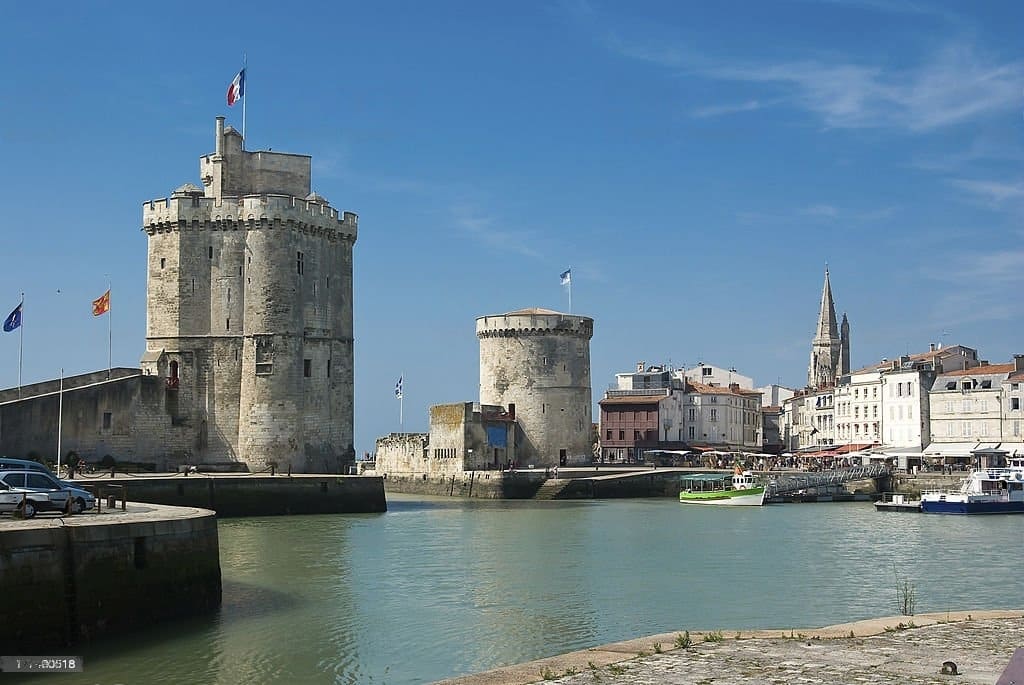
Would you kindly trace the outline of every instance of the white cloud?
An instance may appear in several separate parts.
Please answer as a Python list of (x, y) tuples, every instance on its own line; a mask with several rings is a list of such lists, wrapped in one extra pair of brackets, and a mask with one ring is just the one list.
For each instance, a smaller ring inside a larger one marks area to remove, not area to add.
[(911, 69), (885, 71), (879, 67), (843, 63), (833, 64), (817, 61), (808, 61), (768, 64), (721, 63), (701, 71), (710, 78), (776, 86), (784, 91), (792, 103), (820, 116), (828, 127), (843, 128), (894, 127), (920, 132), (958, 124), (986, 115), (1018, 106), (1024, 86), (1024, 62), (995, 62), (980, 56), (971, 47), (951, 46), (926, 63)]
[(514, 253), (524, 256), (535, 258), (539, 258), (543, 255), (535, 246), (535, 237), (525, 231), (509, 231), (501, 228), (493, 217), (481, 213), (476, 208), (464, 205), (456, 205), (451, 208), (455, 226), (461, 231), (472, 239), (487, 246), (501, 251)]
[(695, 118), (707, 118), (737, 113), (753, 111), (761, 109), (768, 105), (757, 100), (750, 100), (742, 103), (731, 104), (713, 105), (697, 108), (691, 112), (691, 116)]
[(986, 180), (955, 179), (949, 182), (956, 187), (969, 193), (984, 201), (991, 206), (999, 206), (1005, 203), (1024, 199), (1024, 181), (1010, 182)]
[[(629, 40), (614, 30), (595, 30), (596, 17), (590, 14), (586, 25), (608, 49), (625, 57), (712, 80), (738, 82), (778, 91), (769, 104), (786, 103), (813, 113), (829, 128), (895, 128), (923, 132), (963, 123), (996, 113), (1019, 108), (1024, 87), (1024, 60), (1002, 61), (981, 53), (973, 44), (954, 42), (912, 67), (892, 68), (841, 60), (829, 61), (818, 59), (783, 61), (748, 60), (711, 57), (678, 43), (650, 40)], [(712, 105), (694, 110), (693, 116), (712, 116), (759, 109), (767, 105), (765, 99), (751, 98), (738, 104)]]
[(840, 212), (837, 208), (831, 205), (823, 204), (817, 204), (802, 209), (798, 211), (799, 214), (807, 216), (827, 218), (833, 219), (838, 217)]

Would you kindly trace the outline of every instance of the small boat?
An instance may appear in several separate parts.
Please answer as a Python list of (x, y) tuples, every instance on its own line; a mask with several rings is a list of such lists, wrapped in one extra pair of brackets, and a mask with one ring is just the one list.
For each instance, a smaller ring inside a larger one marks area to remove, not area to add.
[(732, 476), (730, 484), (728, 476), (717, 474), (700, 474), (681, 477), (680, 503), (721, 505), (762, 506), (765, 499), (765, 487), (763, 483), (759, 483), (752, 473), (737, 468)]
[(917, 512), (921, 512), (921, 501), (909, 498), (906, 494), (900, 493), (883, 493), (881, 499), (873, 503), (876, 511)]
[(969, 477), (963, 480), (959, 491), (931, 491), (923, 492), (921, 498), (921, 510), (926, 513), (969, 514), (1010, 513), (1024, 513), (1024, 457), (1010, 459), (1008, 467), (985, 468), (972, 471)]

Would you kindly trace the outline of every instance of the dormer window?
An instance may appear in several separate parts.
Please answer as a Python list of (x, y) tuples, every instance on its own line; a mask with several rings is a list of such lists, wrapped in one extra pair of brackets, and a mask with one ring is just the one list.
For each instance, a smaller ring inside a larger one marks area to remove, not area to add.
[(955, 390), (956, 388), (956, 382), (954, 381), (950, 381), (946, 383), (946, 389), (949, 390)]

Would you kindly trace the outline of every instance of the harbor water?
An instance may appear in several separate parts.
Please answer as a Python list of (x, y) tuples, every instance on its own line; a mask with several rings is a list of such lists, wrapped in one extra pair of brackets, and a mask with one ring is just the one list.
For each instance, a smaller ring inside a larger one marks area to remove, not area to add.
[(282, 517), (222, 520), (219, 525), (225, 603), (217, 615), (157, 627), (129, 637), (105, 640), (73, 650), (85, 655), (85, 673), (36, 677), (26, 682), (111, 684), (118, 683), (422, 683), (653, 633), (702, 629), (801, 628), (899, 613), (897, 600), (909, 590), (917, 612), (1024, 607), (1024, 585), (1016, 581), (1023, 516), (967, 517), (877, 513), (870, 503), (791, 504), (762, 507), (684, 506), (670, 499), (553, 502), (461, 500), (390, 495), (387, 514)]

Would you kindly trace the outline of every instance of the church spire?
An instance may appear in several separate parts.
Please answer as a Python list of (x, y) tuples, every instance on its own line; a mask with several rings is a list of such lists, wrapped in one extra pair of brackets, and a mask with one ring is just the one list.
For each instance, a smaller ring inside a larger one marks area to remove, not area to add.
[(808, 371), (808, 387), (816, 388), (834, 385), (838, 375), (842, 374), (843, 357), (842, 353), (843, 349), (832, 294), (828, 269), (826, 265), (818, 319), (814, 338), (812, 344), (811, 356)]
[(834, 338), (838, 339), (839, 333), (835, 308), (830, 283), (828, 267), (826, 266), (818, 320), (816, 331), (816, 340), (830, 340)]

